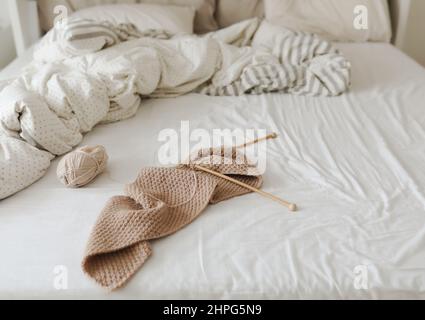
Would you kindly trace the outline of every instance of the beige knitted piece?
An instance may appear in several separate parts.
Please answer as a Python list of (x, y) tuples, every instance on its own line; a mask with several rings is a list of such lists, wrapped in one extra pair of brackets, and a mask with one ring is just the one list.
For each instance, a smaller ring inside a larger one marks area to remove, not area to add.
[[(146, 168), (141, 170), (135, 182), (127, 185), (125, 192), (127, 196), (116, 196), (110, 199), (101, 213), (95, 225), (89, 240), (82, 264), (83, 270), (92, 278), (102, 286), (113, 290), (123, 285), (144, 263), (151, 254), (150, 240), (152, 240), (169, 235), (181, 229), (195, 219), (209, 203), (214, 203), (251, 192), (246, 189), (233, 183), (204, 172), (194, 170), (191, 164), (201, 164), (206, 167), (239, 180), (254, 187), (259, 188), (262, 183), (262, 178), (256, 170), (255, 166), (251, 165), (244, 156), (242, 164), (237, 157), (238, 153), (235, 149), (230, 149), (230, 154), (223, 152), (217, 154), (217, 149), (209, 149), (204, 157), (200, 151), (198, 156), (187, 165), (183, 165), (173, 168)], [(218, 158), (222, 159), (219, 164)]]

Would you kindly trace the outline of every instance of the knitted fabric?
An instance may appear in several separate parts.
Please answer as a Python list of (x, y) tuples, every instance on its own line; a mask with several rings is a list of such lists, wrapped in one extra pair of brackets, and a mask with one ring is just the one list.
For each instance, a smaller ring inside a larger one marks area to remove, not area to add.
[(143, 168), (135, 181), (126, 187), (125, 196), (116, 196), (110, 199), (102, 211), (95, 225), (90, 237), (82, 264), (83, 270), (87, 274), (103, 287), (113, 290), (125, 284), (129, 279), (144, 263), (152, 253), (150, 242), (155, 239), (169, 235), (181, 229), (195, 219), (205, 208), (210, 203), (214, 203), (251, 192), (249, 190), (226, 180), (204, 172), (195, 170), (193, 166), (197, 164), (227, 175), (256, 188), (261, 187), (262, 179), (255, 167), (243, 156), (238, 158), (238, 152), (233, 149), (208, 149), (206, 153), (203, 149), (194, 159), (187, 164), (172, 168)]

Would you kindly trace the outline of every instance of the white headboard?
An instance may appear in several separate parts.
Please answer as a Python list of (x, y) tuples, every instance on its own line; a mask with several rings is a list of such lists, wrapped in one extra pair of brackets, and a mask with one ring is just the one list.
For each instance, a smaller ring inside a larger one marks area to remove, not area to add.
[[(37, 4), (35, 0), (8, 0), (12, 25), (14, 32), (15, 42), (18, 55), (20, 55), (30, 46), (40, 38), (41, 32), (39, 26), (39, 21), (38, 17)], [(396, 46), (400, 48), (403, 46), (410, 8), (411, 0), (389, 0), (393, 30), (393, 38), (392, 43)]]

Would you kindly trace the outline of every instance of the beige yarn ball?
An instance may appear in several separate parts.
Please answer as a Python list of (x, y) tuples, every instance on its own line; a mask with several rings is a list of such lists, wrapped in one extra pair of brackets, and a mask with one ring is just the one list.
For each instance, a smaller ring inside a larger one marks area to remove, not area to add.
[(102, 146), (84, 146), (64, 156), (59, 163), (57, 169), (57, 176), (62, 183), (67, 187), (78, 188), (86, 185), (89, 183), (105, 170), (108, 158), (105, 148)]

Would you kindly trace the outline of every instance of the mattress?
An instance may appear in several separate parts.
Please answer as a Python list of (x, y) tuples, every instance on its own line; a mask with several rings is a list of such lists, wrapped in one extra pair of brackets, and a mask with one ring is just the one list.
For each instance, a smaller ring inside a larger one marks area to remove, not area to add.
[[(425, 70), (390, 44), (337, 44), (353, 65), (352, 86), (350, 92), (335, 98), (272, 94), (236, 97), (210, 97), (194, 94), (171, 99), (145, 100), (135, 117), (118, 123), (99, 126), (85, 137), (83, 145), (103, 144), (106, 148), (110, 158), (107, 171), (87, 187), (80, 189), (66, 189), (57, 180), (55, 172), (58, 159), (54, 161), (46, 176), (32, 186), (0, 203), (0, 298), (103, 299), (204, 299), (208, 298), (261, 299), (308, 299), (425, 298), (425, 115)], [(153, 255), (124, 288), (111, 293), (104, 290), (83, 274), (80, 264), (88, 236), (100, 211), (111, 196), (122, 194), (124, 185), (134, 180), (141, 167), (158, 165), (159, 133), (164, 129), (180, 130), (181, 121), (188, 121), (191, 129), (259, 128), (278, 132), (279, 139), (268, 142), (264, 190), (296, 203), (300, 210), (293, 214), (273, 201), (251, 194), (210, 206), (191, 224), (173, 235), (152, 242)]]

